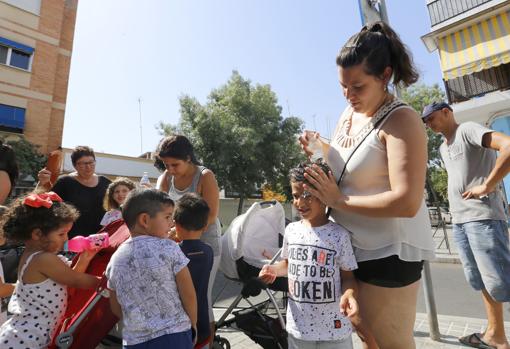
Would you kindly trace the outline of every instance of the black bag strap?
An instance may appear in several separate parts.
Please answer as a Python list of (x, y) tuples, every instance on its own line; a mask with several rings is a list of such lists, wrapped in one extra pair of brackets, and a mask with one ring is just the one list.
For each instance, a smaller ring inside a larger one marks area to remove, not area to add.
[[(405, 106), (406, 104), (398, 100), (396, 100), (387, 105), (388, 110), (383, 110), (381, 114), (376, 116), (377, 119), (369, 123), (372, 125), (371, 128), (363, 137), (349, 154), (347, 158), (344, 163), (344, 166), (339, 177), (337, 181), (337, 186), (339, 186), (345, 174), (347, 167), (348, 163), (356, 151), (363, 143), (366, 139), (377, 127), (379, 125), (396, 109), (402, 106)], [(331, 207), (327, 207), (327, 215), (329, 218), (331, 211)]]

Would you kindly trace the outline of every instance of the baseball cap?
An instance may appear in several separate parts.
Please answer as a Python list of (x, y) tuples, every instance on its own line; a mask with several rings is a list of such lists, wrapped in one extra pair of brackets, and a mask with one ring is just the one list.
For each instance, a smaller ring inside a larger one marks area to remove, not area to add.
[(448, 110), (453, 111), (450, 105), (447, 103), (443, 101), (438, 101), (440, 102), (434, 102), (425, 106), (423, 110), (421, 118), (425, 122), (428, 117), (433, 113), (442, 109), (445, 108), (450, 109)]

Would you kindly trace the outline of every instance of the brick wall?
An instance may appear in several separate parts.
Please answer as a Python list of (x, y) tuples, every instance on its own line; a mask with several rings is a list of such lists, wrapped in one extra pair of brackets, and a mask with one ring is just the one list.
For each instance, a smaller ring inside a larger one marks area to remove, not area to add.
[[(61, 146), (71, 58), (78, 0), (41, 0), (40, 16), (32, 15), (31, 22), (20, 20), (16, 23), (17, 18), (22, 18), (27, 16), (25, 12), (19, 12), (21, 16), (14, 16), (0, 23), (0, 28), (7, 38), (16, 39), (23, 38), (27, 41), (35, 41), (35, 52), (33, 58), (31, 71), (23, 74), (30, 74), (30, 86), (22, 86), (21, 82), (17, 85), (11, 81), (3, 81), (0, 75), (0, 84), (4, 84), (4, 89), (1, 93), (3, 98), (25, 99), (27, 103), (26, 114), (26, 123), (24, 134), (29, 141), (40, 145), (40, 150), (44, 153), (51, 151)], [(35, 21), (39, 23), (35, 29), (31, 24)], [(10, 10), (17, 12), (17, 8), (13, 6)], [(10, 69), (16, 68), (6, 67)]]

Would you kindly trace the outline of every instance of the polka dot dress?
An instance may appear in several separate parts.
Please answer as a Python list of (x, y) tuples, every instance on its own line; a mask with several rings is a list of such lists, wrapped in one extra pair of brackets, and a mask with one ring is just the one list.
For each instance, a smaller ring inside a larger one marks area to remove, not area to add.
[[(0, 327), (0, 348), (5, 349), (30, 349), (45, 348), (49, 345), (58, 325), (62, 319), (67, 305), (67, 286), (57, 283), (50, 279), (34, 284), (23, 284), (22, 279), (25, 270), (34, 256), (41, 252), (36, 252), (28, 257), (20, 272), (19, 278), (9, 304), (9, 312), (13, 314), (11, 318)], [(67, 262), (64, 256), (59, 256), (63, 262)]]

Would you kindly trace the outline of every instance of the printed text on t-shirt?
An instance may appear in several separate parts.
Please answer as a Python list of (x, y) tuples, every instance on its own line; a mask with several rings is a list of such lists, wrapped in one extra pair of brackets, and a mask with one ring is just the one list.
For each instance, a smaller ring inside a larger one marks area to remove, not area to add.
[(336, 251), (318, 246), (310, 245), (290, 244), (288, 248), (288, 273), (289, 295), (294, 302), (305, 303), (331, 303), (336, 302), (335, 295), (335, 284), (333, 276), (335, 275), (335, 259)]

